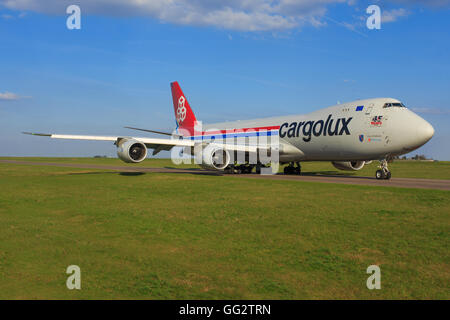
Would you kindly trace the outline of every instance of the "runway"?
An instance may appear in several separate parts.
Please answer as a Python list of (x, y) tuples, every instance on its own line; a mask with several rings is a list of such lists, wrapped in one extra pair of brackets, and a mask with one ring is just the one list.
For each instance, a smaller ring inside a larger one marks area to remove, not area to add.
[(241, 174), (225, 174), (215, 171), (211, 171), (200, 169), (192, 169), (172, 168), (166, 167), (162, 168), (115, 166), (88, 164), (40, 162), (12, 160), (0, 160), (0, 163), (5, 163), (29, 165), (49, 166), (94, 169), (111, 170), (122, 172), (144, 172), (161, 173), (190, 174), (223, 176), (241, 178), (288, 180), (327, 183), (347, 184), (356, 185), (378, 186), (393, 187), (427, 189), (450, 190), (450, 180), (425, 179), (403, 178), (393, 178), (389, 180), (378, 180), (373, 177), (348, 176), (305, 174), (299, 176), (279, 174), (275, 175)]

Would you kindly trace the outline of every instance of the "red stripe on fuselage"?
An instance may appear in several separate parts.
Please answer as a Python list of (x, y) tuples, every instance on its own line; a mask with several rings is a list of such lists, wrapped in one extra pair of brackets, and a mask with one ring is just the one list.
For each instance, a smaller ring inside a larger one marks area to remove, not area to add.
[(203, 132), (196, 131), (194, 132), (194, 136), (202, 135), (227, 134), (238, 133), (253, 132), (264, 131), (273, 130), (277, 130), (281, 127), (279, 126), (268, 126), (264, 127), (246, 128), (231, 129), (214, 131), (201, 131)]

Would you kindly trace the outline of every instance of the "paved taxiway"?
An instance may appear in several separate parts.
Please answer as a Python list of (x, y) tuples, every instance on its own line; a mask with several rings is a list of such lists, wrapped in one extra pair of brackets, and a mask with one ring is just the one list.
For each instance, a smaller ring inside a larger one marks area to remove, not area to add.
[[(273, 175), (241, 174), (226, 175), (226, 176), (262, 179), (290, 180), (315, 182), (359, 185), (396, 187), (429, 189), (450, 190), (450, 180), (425, 179), (403, 178), (393, 178), (389, 180), (379, 180), (370, 177), (348, 176), (318, 175), (306, 173), (300, 176), (292, 175), (285, 175), (281, 174)], [(88, 164), (39, 162), (12, 160), (0, 160), (0, 163), (8, 163), (30, 165), (52, 166), (77, 168), (96, 169), (111, 170), (123, 172), (146, 172), (165, 173), (194, 174), (213, 175), (220, 176), (225, 175), (215, 171), (210, 171), (198, 169), (164, 168), (134, 167), (124, 166), (115, 166)]]

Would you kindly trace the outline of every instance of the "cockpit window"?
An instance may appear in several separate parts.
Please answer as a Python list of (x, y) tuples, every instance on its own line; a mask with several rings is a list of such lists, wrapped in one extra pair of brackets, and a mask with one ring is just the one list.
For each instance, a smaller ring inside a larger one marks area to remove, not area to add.
[(386, 103), (383, 107), (383, 108), (396, 107), (406, 108), (406, 106), (402, 103)]

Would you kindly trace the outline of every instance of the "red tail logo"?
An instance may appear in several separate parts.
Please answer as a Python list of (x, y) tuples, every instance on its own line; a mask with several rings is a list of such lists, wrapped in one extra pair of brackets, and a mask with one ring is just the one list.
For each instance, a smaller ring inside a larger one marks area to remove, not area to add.
[(195, 115), (190, 107), (189, 102), (188, 102), (179, 85), (178, 82), (171, 82), (171, 89), (172, 93), (174, 110), (175, 114), (176, 121), (179, 128), (182, 129), (181, 134), (183, 134), (183, 130), (186, 133), (193, 134), (196, 121)]

